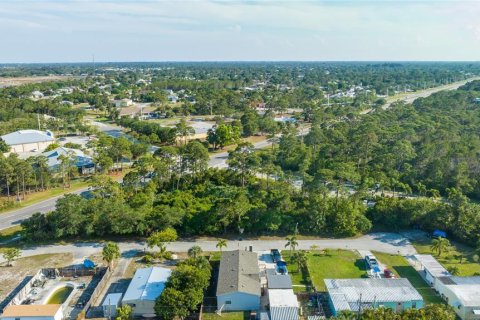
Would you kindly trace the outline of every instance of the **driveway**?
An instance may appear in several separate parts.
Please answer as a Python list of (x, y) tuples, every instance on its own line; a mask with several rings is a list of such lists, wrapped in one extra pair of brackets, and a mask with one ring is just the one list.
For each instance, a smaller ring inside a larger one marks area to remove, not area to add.
[[(308, 250), (312, 245), (316, 245), (319, 249), (323, 248), (336, 249), (359, 250), (369, 250), (383, 252), (392, 254), (411, 255), (416, 254), (416, 251), (407, 238), (395, 233), (373, 233), (356, 238), (336, 239), (298, 240), (298, 249), (303, 250)], [(52, 245), (27, 247), (22, 250), (22, 257), (31, 256), (41, 254), (68, 253), (72, 253), (76, 262), (81, 262), (83, 258), (101, 251), (103, 247), (103, 243), (73, 243), (64, 245)], [(241, 241), (227, 241), (227, 248), (223, 250), (245, 250), (252, 246), (253, 251), (259, 252), (276, 248), (281, 250), (285, 250), (286, 240), (245, 240)], [(220, 251), (216, 247), (217, 242), (209, 240), (193, 240), (191, 241), (179, 241), (172, 243), (167, 246), (168, 250), (175, 252), (187, 252), (189, 248), (195, 245), (199, 246), (205, 251)], [(143, 241), (125, 242), (118, 243), (122, 252), (122, 256), (127, 257), (133, 256), (136, 252), (148, 249)], [(0, 257), (0, 263), (4, 262), (3, 257)]]

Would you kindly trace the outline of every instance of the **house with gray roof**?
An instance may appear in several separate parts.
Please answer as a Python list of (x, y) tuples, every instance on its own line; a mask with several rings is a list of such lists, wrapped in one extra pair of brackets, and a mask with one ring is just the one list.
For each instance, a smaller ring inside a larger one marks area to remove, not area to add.
[(219, 311), (243, 311), (258, 310), (260, 305), (261, 288), (260, 283), (260, 272), (258, 264), (258, 257), (257, 253), (246, 251), (238, 250), (223, 252), (221, 257), (218, 277), (216, 294), (217, 300), (217, 304)]
[(10, 148), (10, 152), (16, 153), (35, 152), (40, 152), (44, 151), (47, 147), (55, 141), (54, 135), (51, 131), (27, 130), (20, 130), (4, 135), (0, 137)]
[(373, 278), (371, 279), (324, 279), (325, 284), (329, 295), (329, 303), (334, 316), (344, 310), (358, 313), (367, 308), (377, 308), (382, 307), (392, 309), (393, 311), (400, 312), (406, 309), (413, 308), (421, 308), (425, 305), (422, 297), (406, 278), (393, 279), (389, 278)]

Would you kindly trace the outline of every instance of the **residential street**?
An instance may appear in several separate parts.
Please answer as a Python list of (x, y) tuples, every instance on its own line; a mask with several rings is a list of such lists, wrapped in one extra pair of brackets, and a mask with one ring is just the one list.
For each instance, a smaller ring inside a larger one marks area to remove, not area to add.
[[(298, 240), (298, 249), (308, 250), (313, 245), (317, 245), (319, 250), (323, 248), (336, 249), (370, 250), (393, 254), (410, 255), (417, 253), (407, 238), (395, 233), (373, 233), (356, 238), (340, 239)], [(72, 253), (76, 262), (81, 262), (87, 256), (100, 252), (103, 247), (103, 243), (72, 243), (74, 244), (58, 245), (34, 246), (22, 249), (22, 257), (44, 254), (63, 253)], [(275, 248), (286, 250), (285, 248), (286, 240), (256, 240), (228, 241), (226, 250), (244, 249), (252, 246), (254, 251), (263, 251)], [(200, 240), (196, 241), (179, 241), (172, 243), (167, 246), (168, 250), (175, 252), (186, 252), (194, 245), (198, 245), (205, 251), (220, 251), (216, 247), (217, 241), (205, 240)], [(148, 249), (143, 241), (127, 242), (118, 243), (122, 252), (123, 257), (132, 257), (136, 252)], [(0, 257), (0, 263), (4, 262), (3, 257)]]

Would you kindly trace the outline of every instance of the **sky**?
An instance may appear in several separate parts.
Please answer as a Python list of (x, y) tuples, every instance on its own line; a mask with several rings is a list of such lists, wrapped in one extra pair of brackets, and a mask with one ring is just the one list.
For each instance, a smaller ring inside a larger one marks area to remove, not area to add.
[(39, 62), (89, 62), (94, 54), (96, 61), (408, 61), (480, 61), (480, 1), (428, 1), (391, 0), (377, 1), (350, 0), (322, 1), (236, 1), (204, 0), (192, 1), (174, 0), (150, 1), (50, 0), (0, 0), (0, 63)]

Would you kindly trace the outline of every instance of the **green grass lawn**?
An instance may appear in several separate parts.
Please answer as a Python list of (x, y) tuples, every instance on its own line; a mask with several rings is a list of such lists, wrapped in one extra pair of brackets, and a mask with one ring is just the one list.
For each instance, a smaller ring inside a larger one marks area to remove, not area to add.
[[(312, 283), (318, 291), (325, 291), (324, 279), (349, 278), (360, 278), (365, 276), (366, 272), (364, 263), (360, 256), (355, 252), (346, 250), (327, 250), (326, 252), (314, 251), (308, 253), (308, 267)], [(307, 274), (298, 271), (296, 264), (289, 264), (289, 270), (292, 280), (293, 285), (301, 285), (310, 286), (310, 280)], [(289, 251), (283, 251), (283, 254), (285, 261), (289, 262)], [(294, 287), (294, 291), (306, 291), (298, 287)]]
[[(475, 250), (468, 246), (452, 242), (452, 247), (448, 252), (444, 253), (439, 257), (436, 252), (431, 251), (431, 240), (426, 240), (426, 241), (414, 243), (414, 246), (418, 253), (423, 254), (431, 254), (447, 269), (452, 266), (456, 266), (459, 271), (458, 276), (472, 276), (476, 274), (480, 274), (480, 264), (473, 261), (473, 255), (475, 254)], [(459, 257), (463, 257), (462, 259)]]
[(217, 313), (203, 313), (202, 315), (202, 319), (205, 320), (218, 320), (222, 319), (227, 320), (244, 320), (248, 319), (250, 313), (246, 312), (222, 312), (221, 316), (216, 314)]
[(373, 252), (377, 259), (398, 276), (402, 278), (407, 278), (410, 282), (417, 290), (422, 296), (426, 304), (427, 303), (441, 303), (444, 301), (435, 294), (434, 290), (427, 284), (419, 274), (408, 262), (404, 257), (397, 255), (392, 255), (384, 253), (377, 252)]

